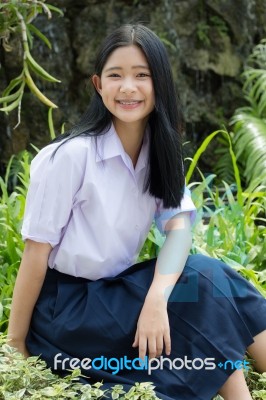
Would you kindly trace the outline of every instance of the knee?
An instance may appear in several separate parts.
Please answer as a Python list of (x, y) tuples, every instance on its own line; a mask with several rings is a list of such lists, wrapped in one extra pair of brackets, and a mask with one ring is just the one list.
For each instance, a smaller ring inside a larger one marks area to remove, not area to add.
[(239, 400), (237, 399), (246, 400), (252, 400), (252, 398), (246, 383), (244, 375), (242, 370), (237, 370), (232, 373), (224, 384), (220, 389), (218, 393), (226, 400)]
[(264, 331), (260, 333), (253, 338), (254, 339), (254, 343), (247, 348), (248, 353), (254, 361), (254, 368), (260, 373), (266, 372), (266, 330), (264, 330)]
[(200, 254), (194, 254), (189, 256), (186, 265), (187, 266), (196, 272), (197, 272), (204, 275), (210, 276), (213, 272), (219, 268), (221, 271), (224, 267), (228, 266), (221, 261), (217, 259), (213, 258)]

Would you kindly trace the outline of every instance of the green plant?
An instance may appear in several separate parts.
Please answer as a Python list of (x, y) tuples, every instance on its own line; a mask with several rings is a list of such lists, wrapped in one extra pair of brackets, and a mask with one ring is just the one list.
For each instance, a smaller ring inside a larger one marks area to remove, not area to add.
[[(220, 130), (213, 133), (205, 139), (195, 154), (187, 173), (187, 183), (189, 183), (199, 159), (202, 155), (211, 141), (219, 134), (226, 135), (229, 145), (229, 152), (231, 157), (236, 185), (237, 192), (236, 199), (229, 185), (225, 182), (223, 183), (225, 190), (223, 196), (220, 196), (219, 191), (212, 183), (216, 175), (211, 175), (206, 178), (199, 172), (202, 177), (202, 182), (190, 184), (193, 189), (192, 196), (198, 212), (198, 219), (194, 229), (194, 246), (193, 251), (208, 254), (213, 257), (220, 258), (238, 270), (251, 280), (265, 296), (265, 275), (262, 271), (266, 268), (264, 255), (266, 248), (265, 241), (266, 229), (265, 225), (266, 219), (266, 187), (260, 184), (260, 181), (254, 180), (244, 191), (242, 188), (239, 170), (233, 149), (230, 135), (225, 131)], [(204, 212), (207, 212), (210, 218), (208, 224), (204, 224)], [(206, 190), (208, 194), (207, 198), (203, 195)]]
[(127, 392), (124, 390), (122, 385), (116, 385), (111, 389), (104, 390), (101, 383), (92, 384), (83, 384), (78, 381), (81, 376), (80, 370), (75, 369), (65, 377), (60, 377), (54, 374), (47, 367), (45, 362), (35, 357), (30, 357), (26, 359), (7, 344), (4, 336), (0, 334), (0, 400), (30, 399), (34, 400), (41, 399), (39, 400), (53, 399), (57, 400), (74, 399), (87, 400), (100, 399), (104, 398), (104, 395), (110, 394), (114, 400), (118, 399), (123, 400), (157, 400), (158, 398), (155, 394), (153, 385), (149, 382), (137, 383)]
[(4, 103), (0, 111), (7, 113), (18, 108), (18, 125), (20, 122), (21, 104), (26, 84), (36, 97), (50, 108), (56, 108), (58, 107), (42, 93), (36, 85), (32, 77), (33, 72), (37, 77), (53, 83), (60, 81), (48, 73), (32, 56), (30, 50), (33, 44), (33, 34), (37, 36), (51, 49), (51, 44), (47, 37), (40, 32), (31, 22), (40, 14), (44, 12), (48, 18), (52, 18), (52, 11), (63, 15), (61, 10), (49, 4), (45, 4), (45, 0), (41, 1), (35, 0), (8, 0), (0, 4), (0, 37), (3, 48), (7, 51), (12, 51), (12, 47), (10, 44), (10, 36), (19, 34), (21, 38), (23, 53), (23, 60), (22, 71), (16, 78), (12, 79), (0, 98), (0, 103)]
[[(248, 60), (248, 64), (245, 69), (242, 75), (244, 80), (243, 91), (244, 96), (249, 105), (244, 107), (238, 108), (235, 112), (230, 122), (233, 127), (232, 139), (233, 147), (237, 159), (241, 166), (241, 176), (248, 184), (259, 177), (261, 183), (266, 184), (266, 155), (265, 151), (266, 145), (266, 40), (262, 40), (262, 42), (254, 48)], [(227, 162), (228, 152), (226, 148), (219, 150), (221, 157), (218, 163), (219, 173), (222, 178), (228, 177), (228, 170), (231, 164)]]
[(202, 21), (197, 24), (196, 34), (198, 39), (204, 46), (209, 47), (211, 43), (209, 35), (210, 31), (210, 27), (206, 22)]
[(220, 17), (216, 15), (212, 15), (214, 16), (210, 16), (210, 26), (217, 31), (220, 36), (224, 35), (228, 33), (228, 28), (226, 22)]
[[(253, 283), (266, 298), (265, 252), (266, 248), (265, 238), (266, 234), (266, 187), (255, 180), (243, 191), (239, 172), (230, 136), (226, 131), (219, 130), (212, 133), (205, 139), (190, 162), (186, 178), (187, 183), (192, 190), (192, 197), (197, 209), (197, 218), (193, 230), (194, 238), (192, 252), (205, 254), (223, 260), (237, 270)], [(220, 134), (225, 135), (229, 143), (229, 151), (233, 166), (237, 192), (236, 197), (231, 186), (224, 182), (224, 191), (222, 195), (213, 183), (215, 175), (209, 175), (206, 179), (199, 170), (202, 181), (190, 183), (194, 171), (200, 158), (203, 154), (210, 142)], [(154, 234), (148, 237), (156, 246), (161, 246), (163, 242), (158, 231), (154, 229)], [(209, 218), (206, 224), (206, 214)]]
[(225, 21), (220, 17), (219, 16), (213, 15), (208, 18), (201, 21), (197, 23), (196, 28), (196, 35), (199, 42), (206, 47), (208, 47), (211, 45), (213, 33), (217, 33), (220, 37), (228, 33), (228, 28)]
[[(227, 138), (222, 135), (217, 138), (218, 144), (215, 150), (215, 154), (217, 158), (214, 168), (214, 172), (217, 176), (217, 182), (220, 183), (223, 181), (227, 182), (228, 184), (232, 184), (234, 181), (234, 173), (231, 156), (228, 150), (228, 142)], [(241, 160), (238, 160), (238, 166), (241, 178), (241, 181), (243, 181), (243, 169), (241, 164)], [(233, 132), (227, 132), (230, 136), (231, 141), (233, 146)]]
[(154, 222), (148, 234), (148, 235), (147, 239), (144, 244), (142, 248), (138, 258), (138, 262), (140, 262), (154, 258), (158, 256), (159, 249), (161, 248), (163, 244), (165, 239), (156, 226)]
[(8, 183), (11, 169), (14, 162), (14, 157), (11, 158), (6, 171), (5, 179), (0, 177), (0, 187), (2, 194), (0, 198), (0, 331), (6, 331), (10, 306), (14, 283), (24, 246), (20, 232), (25, 205), (26, 194), (29, 181), (29, 168), (31, 157), (27, 151), (24, 151), (17, 162), (20, 166), (20, 170), (17, 174), (20, 183), (10, 195), (8, 189)]
[(186, 180), (187, 184), (189, 183), (193, 173), (197, 165), (198, 161), (201, 156), (206, 150), (211, 141), (219, 135), (223, 135), (223, 137), (227, 139), (229, 147), (229, 152), (233, 167), (234, 175), (237, 186), (237, 196), (238, 200), (242, 205), (242, 200), (241, 196), (242, 192), (241, 180), (238, 167), (237, 164), (236, 157), (233, 150), (231, 138), (229, 133), (225, 130), (217, 130), (209, 135), (202, 143), (196, 152), (192, 160), (191, 161), (188, 171), (186, 175)]
[[(242, 205), (235, 199), (231, 188), (224, 182), (225, 191), (223, 196), (219, 196), (219, 192), (215, 188), (211, 190), (209, 186), (215, 175), (212, 175), (207, 178), (202, 177), (202, 182), (194, 183), (192, 197), (199, 210), (197, 220), (193, 232), (194, 238), (192, 251), (195, 253), (200, 253), (214, 257), (222, 260), (238, 271), (254, 284), (254, 285), (266, 298), (266, 292), (265, 259), (264, 255), (266, 250), (265, 241), (266, 230), (265, 225), (266, 219), (259, 214), (265, 215), (266, 210), (265, 197), (266, 193), (264, 188), (258, 187), (250, 188), (246, 191), (242, 191), (243, 201)], [(208, 224), (204, 223), (203, 215), (208, 212)], [(203, 192), (207, 188), (208, 197), (204, 197)]]
[(234, 123), (234, 129), (235, 135), (234, 142), (234, 146), (237, 158), (242, 160), (242, 164), (244, 164), (244, 176), (248, 184), (255, 178), (260, 177), (263, 183), (266, 184), (266, 156), (265, 152), (266, 144), (266, 120), (253, 115), (252, 110), (247, 107), (238, 110), (232, 119), (232, 123)]

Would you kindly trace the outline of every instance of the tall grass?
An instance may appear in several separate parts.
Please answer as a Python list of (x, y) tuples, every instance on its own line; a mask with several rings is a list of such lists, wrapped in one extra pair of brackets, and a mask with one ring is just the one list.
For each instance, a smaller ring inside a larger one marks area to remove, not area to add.
[[(193, 230), (193, 240), (192, 253), (200, 253), (222, 260), (238, 271), (246, 278), (266, 297), (266, 262), (265, 258), (266, 246), (266, 189), (264, 185), (260, 185), (259, 179), (253, 180), (247, 188), (242, 189), (240, 175), (235, 155), (232, 148), (231, 136), (224, 130), (218, 130), (209, 135), (203, 142), (190, 162), (186, 178), (187, 183), (192, 193), (192, 197), (197, 209), (197, 215)], [(201, 181), (191, 183), (190, 181), (197, 166), (198, 161), (203, 154), (212, 140), (216, 139), (220, 134), (227, 138), (229, 145), (229, 151), (232, 162), (235, 180), (235, 184), (230, 186), (224, 181), (222, 190), (214, 186), (215, 175), (210, 175), (205, 178), (199, 169), (198, 171)], [(149, 236), (146, 246), (156, 255), (163, 242), (158, 230), (154, 227)], [(140, 253), (143, 257), (146, 253)]]
[[(204, 254), (222, 260), (238, 271), (246, 278), (251, 281), (258, 290), (266, 297), (266, 286), (265, 253), (266, 249), (265, 236), (266, 236), (265, 215), (266, 211), (265, 188), (255, 185), (242, 192), (242, 206), (235, 198), (230, 187), (224, 182), (225, 191), (222, 196), (219, 196), (219, 191), (210, 187), (215, 175), (212, 175), (207, 178), (202, 177), (202, 182), (194, 183), (190, 186), (194, 188), (192, 192), (192, 197), (199, 211), (198, 212), (197, 220), (193, 230), (194, 238), (192, 252)], [(207, 212), (208, 218), (208, 224), (204, 223), (203, 217)], [(202, 196), (205, 189), (207, 192), (208, 196)]]
[[(202, 178), (201, 182), (190, 183), (189, 185), (192, 190), (192, 196), (198, 212), (197, 220), (194, 229), (194, 235), (193, 252), (205, 254), (217, 258), (221, 259), (236, 269), (252, 282), (261, 293), (266, 297), (266, 262), (265, 257), (266, 243), (265, 239), (266, 233), (266, 190), (265, 186), (260, 184), (260, 179), (253, 179), (244, 191), (241, 185), (240, 174), (233, 149), (230, 135), (225, 131), (219, 130), (208, 136), (197, 151), (190, 165), (187, 175), (187, 182), (188, 184), (199, 159), (202, 155), (211, 141), (219, 134), (226, 135), (229, 145), (229, 150), (232, 162), (235, 179), (236, 197), (230, 185), (223, 181), (224, 189), (222, 196), (218, 190), (212, 183), (216, 175), (210, 175), (206, 178), (198, 171)], [(208, 224), (204, 223), (204, 214), (209, 216)]]
[(0, 187), (1, 191), (0, 204), (0, 331), (6, 332), (13, 287), (24, 246), (20, 233), (25, 204), (26, 194), (29, 181), (29, 177), (30, 161), (31, 157), (29, 153), (25, 151), (19, 161), (20, 167), (20, 172), (18, 172), (17, 177), (20, 183), (10, 195), (8, 191), (10, 172), (15, 159), (12, 157), (8, 165), (5, 177), (4, 179), (0, 177)]

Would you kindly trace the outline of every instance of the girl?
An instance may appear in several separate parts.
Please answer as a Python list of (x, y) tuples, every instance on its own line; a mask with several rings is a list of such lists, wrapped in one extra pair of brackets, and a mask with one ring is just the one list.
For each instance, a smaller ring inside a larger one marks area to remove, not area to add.
[[(12, 345), (25, 355), (40, 355), (55, 372), (63, 374), (67, 368), (80, 367), (88, 382), (103, 381), (106, 389), (118, 382), (128, 389), (138, 381), (153, 381), (159, 398), (167, 400), (210, 399), (218, 392), (227, 400), (251, 399), (244, 377), (241, 361), (247, 349), (256, 362), (257, 370), (266, 370), (266, 302), (253, 287), (230, 268), (221, 262), (201, 255), (189, 255), (191, 240), (190, 224), (193, 219), (195, 208), (184, 185), (181, 138), (182, 118), (175, 94), (171, 69), (164, 46), (152, 31), (141, 25), (125, 25), (109, 35), (103, 43), (96, 61), (95, 72), (91, 80), (96, 91), (87, 112), (76, 127), (39, 152), (31, 165), (31, 180), (22, 230), (25, 248), (14, 291), (9, 327), (9, 337)], [(134, 264), (154, 218), (160, 230), (167, 235), (158, 259)]]

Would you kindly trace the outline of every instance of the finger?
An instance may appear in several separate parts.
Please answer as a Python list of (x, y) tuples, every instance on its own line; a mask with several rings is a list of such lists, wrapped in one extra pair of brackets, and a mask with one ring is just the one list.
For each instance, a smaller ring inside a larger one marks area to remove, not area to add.
[(144, 361), (146, 355), (147, 349), (147, 340), (146, 336), (140, 335), (139, 336), (139, 358), (143, 360)]
[(148, 343), (149, 355), (149, 359), (157, 357), (156, 356), (157, 352), (156, 337), (151, 337), (153, 338), (148, 338)]
[(171, 344), (170, 329), (169, 329), (165, 331), (164, 336), (165, 351), (166, 355), (170, 355), (171, 351)]
[(162, 356), (161, 355), (163, 351), (164, 338), (163, 335), (159, 335), (156, 340), (156, 357)]
[(132, 345), (132, 347), (137, 347), (139, 343), (139, 338), (138, 327), (135, 334), (135, 336), (134, 341)]

